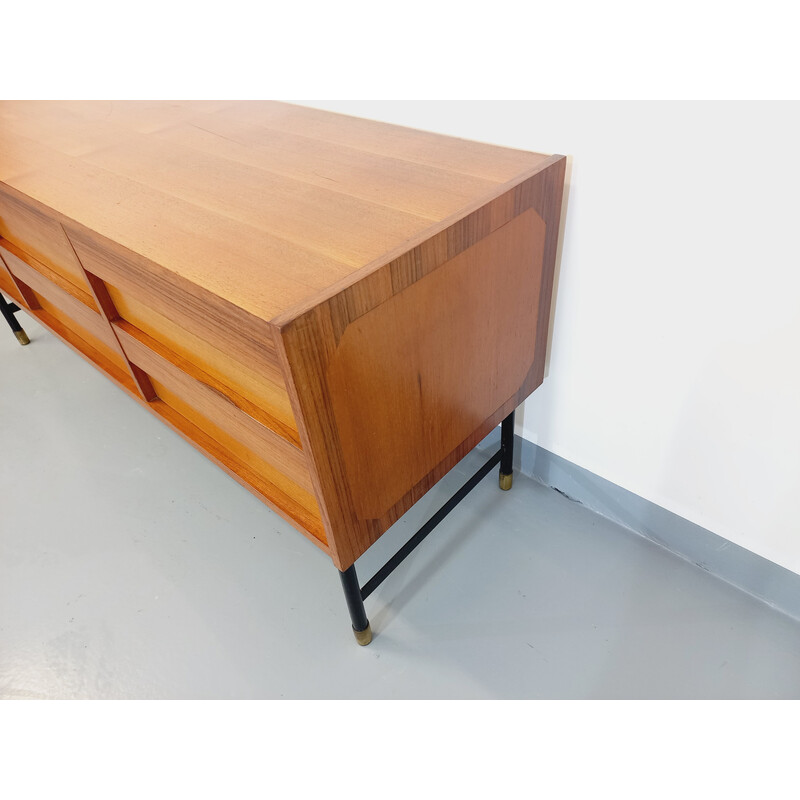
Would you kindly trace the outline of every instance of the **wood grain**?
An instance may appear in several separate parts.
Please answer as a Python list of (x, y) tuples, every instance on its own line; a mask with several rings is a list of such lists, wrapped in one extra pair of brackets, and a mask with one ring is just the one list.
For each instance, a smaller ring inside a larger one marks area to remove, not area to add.
[(40, 272), (4, 248), (0, 248), (4, 260), (14, 275), (37, 293), (43, 295), (83, 328), (102, 340), (113, 345), (109, 330), (99, 312), (86, 305), (76, 298), (73, 294), (66, 291), (59, 285), (46, 279)]
[[(69, 238), (86, 270), (96, 275), (109, 285), (111, 292), (115, 288), (167, 318), (197, 338), (206, 341), (224, 352), (231, 352), (276, 383), (281, 384), (282, 378), (275, 353), (271, 328), (267, 321), (259, 319), (228, 303), (207, 290), (188, 283), (155, 264), (111, 243), (74, 229), (68, 229)], [(113, 296), (121, 314), (125, 313), (118, 296)]]
[(38, 301), (36, 301), (33, 291), (12, 274), (8, 266), (9, 256), (9, 251), (0, 246), (0, 290), (4, 292), (9, 296), (21, 307), (29, 309), (38, 307)]
[(208, 115), (231, 121), (243, 121), (267, 130), (275, 130), (312, 140), (338, 144), (367, 153), (399, 159), (415, 164), (459, 174), (477, 176), (500, 184), (545, 161), (545, 155), (495, 146), (365, 119), (278, 102), (260, 103), (237, 103)]
[(333, 415), (341, 440), (343, 460), (356, 514), (362, 519), (380, 519), (433, 468), (483, 423), (484, 419), (516, 393), (533, 364), (545, 228), (544, 223), (531, 208), (484, 239), (348, 325), (332, 355), (326, 372)]
[(271, 464), (299, 486), (309, 492), (313, 491), (305, 457), (300, 449), (245, 412), (239, 399), (230, 393), (222, 391), (199, 370), (192, 370), (193, 374), (179, 368), (147, 346), (129, 325), (123, 323), (115, 327), (126, 355), (130, 361), (144, 372), (161, 383), (167, 385), (201, 416), (209, 420), (231, 437), (265, 461)]
[[(125, 375), (125, 384), (133, 387), (133, 382), (128, 373), (124, 359), (120, 355), (105, 326), (86, 314), (80, 314), (81, 320), (77, 321), (71, 313), (80, 310), (79, 304), (63, 303), (70, 295), (55, 295), (52, 286), (46, 287), (47, 296), (34, 290), (34, 294), (40, 310), (48, 315), (48, 319), (56, 321), (60, 326), (59, 335), (64, 338), (61, 329), (72, 331), (79, 339), (91, 348), (91, 360), (102, 365), (101, 369), (108, 372), (107, 365), (112, 364), (116, 372)], [(64, 305), (69, 306), (69, 310), (64, 310)], [(33, 311), (34, 315), (38, 317), (38, 311)], [(102, 361), (97, 355), (102, 356)], [(57, 297), (54, 303), (53, 297)]]
[[(13, 163), (7, 170), (7, 186), (68, 218), (78, 229), (107, 238), (266, 321), (273, 319), (418, 236), (444, 218), (460, 213), (477, 200), (484, 204), (504, 191), (504, 184), (542, 166), (548, 157), (277, 103), (223, 103), (216, 107), (185, 104), (160, 112), (150, 107), (157, 121), (136, 123), (141, 106), (111, 103), (100, 108), (92, 103), (47, 104), (2, 102), (0, 121), (14, 116), (13, 139), (32, 161), (40, 160), (43, 166), (14, 174)], [(220, 139), (225, 124), (237, 126), (238, 152), (198, 146), (194, 134), (183, 141), (180, 132), (203, 131)], [(297, 166), (304, 159), (331, 162), (342, 149), (350, 155), (338, 178), (319, 168), (315, 183)], [(92, 146), (77, 146), (81, 123)], [(273, 150), (272, 167), (260, 160), (265, 149)], [(344, 174), (360, 164), (361, 173), (345, 179)], [(59, 118), (71, 129), (68, 136), (60, 131)], [(276, 159), (291, 166), (275, 168)]]
[(0, 247), (5, 254), (6, 260), (11, 264), (22, 261), (52, 283), (92, 310), (100, 312), (91, 293), (77, 286), (69, 280), (65, 279), (61, 274), (53, 270), (24, 251), (6, 239), (0, 238)]
[(0, 235), (37, 260), (43, 263), (73, 285), (84, 292), (88, 291), (79, 267), (74, 261), (74, 255), (58, 223), (37, 204), (27, 202), (17, 194), (0, 184)]
[(94, 300), (106, 324), (111, 331), (120, 354), (121, 355), (142, 399), (149, 402), (155, 400), (157, 396), (148, 375), (136, 364), (132, 362), (128, 354), (123, 347), (116, 328), (113, 324), (119, 318), (119, 314), (111, 298), (107, 287), (104, 282), (94, 275), (84, 270), (84, 277), (90, 288)]
[[(555, 252), (548, 227), (557, 237), (564, 163), (563, 156), (486, 205), (311, 309), (284, 323), (281, 330), (282, 357), (298, 412), (305, 449), (313, 465), (321, 511), (328, 528), (332, 559), (344, 570), (542, 381), (544, 350), (537, 346), (548, 330), (540, 315), (549, 312)], [(503, 308), (509, 309), (507, 329), (499, 325)]]
[[(304, 518), (319, 520), (316, 500), (313, 495), (297, 485), (283, 471), (261, 457), (237, 438), (233, 437), (187, 402), (181, 386), (168, 378), (168, 383), (157, 380), (151, 374), (150, 378), (160, 400), (176, 412), (196, 429), (203, 432), (203, 437), (197, 437), (197, 441), (204, 450), (221, 454), (229, 467), (245, 478), (249, 475), (260, 476), (260, 480), (252, 484), (256, 488), (268, 495), (267, 485), (275, 487), (281, 493), (273, 498), (274, 503), (285, 497), (291, 499), (293, 508), (299, 507), (305, 510)], [(305, 530), (320, 539), (319, 522)], [(325, 541), (324, 533), (320, 541)]]
[[(44, 275), (50, 271), (30, 257), (25, 261), (18, 257), (13, 247), (7, 244), (0, 246), (0, 254), (26, 300), (25, 305), (32, 309), (41, 308), (66, 327), (74, 329), (80, 338), (89, 343), (93, 349), (103, 354), (104, 358), (119, 368), (128, 369), (125, 357), (108, 322), (95, 307), (86, 305), (77, 295), (84, 294), (73, 287), (71, 291), (64, 289), (70, 284), (62, 279), (56, 282), (50, 280)], [(136, 376), (131, 372), (131, 376), (136, 383)]]
[(291, 524), (324, 552), (329, 553), (325, 531), (321, 523), (319, 511), (312, 497), (306, 506), (296, 499), (297, 492), (286, 493), (273, 483), (255, 466), (240, 460), (203, 429), (198, 427), (163, 400), (157, 400), (149, 404), (149, 409), (230, 476)]
[(79, 328), (61, 312), (45, 302), (29, 313), (40, 323), (54, 334), (65, 344), (107, 377), (120, 388), (136, 399), (140, 399), (129, 374), (117, 361), (108, 357), (109, 352), (116, 356), (115, 352), (110, 350), (102, 343), (98, 343), (91, 335), (83, 334)]
[(55, 316), (38, 304), (32, 315), (71, 349), (99, 370), (127, 394), (157, 416), (174, 431), (196, 448), (231, 477), (291, 524), (324, 552), (329, 552), (319, 510), (314, 499), (307, 496), (289, 483), (283, 483), (290, 491), (286, 492), (269, 480), (266, 474), (239, 459), (211, 436), (162, 400), (144, 401), (127, 371), (109, 359), (105, 353), (95, 348), (88, 338), (84, 339), (76, 333), (77, 327), (56, 309)]
[(175, 363), (179, 363), (173, 356), (178, 356), (182, 370), (191, 371), (191, 364), (218, 382), (220, 391), (230, 390), (253, 406), (248, 412), (288, 440), (299, 445), (297, 429), (287, 392), (283, 383), (283, 376), (276, 364), (250, 358), (243, 347), (225, 347), (224, 342), (214, 346), (207, 339), (212, 337), (199, 324), (190, 322), (191, 327), (206, 337), (198, 336), (176, 322), (183, 315), (165, 310), (169, 317), (137, 299), (129, 292), (124, 292), (106, 283), (111, 298), (121, 318), (130, 323), (147, 337), (149, 347)]
[(282, 328), (308, 311), (329, 301), (349, 306), (334, 316), (339, 320), (364, 313), (396, 292), (425, 275), (527, 209), (535, 206), (533, 194), (541, 183), (543, 174), (564, 168), (557, 165), (565, 160), (563, 156), (550, 156), (534, 169), (499, 187), (503, 191), (490, 197), (476, 199), (462, 210), (438, 222), (423, 233), (405, 242), (402, 246), (388, 251), (384, 256), (331, 285), (325, 290), (287, 310), (272, 321), (277, 327)]
[(440, 219), (457, 211), (477, 196), (486, 195), (496, 185), (494, 181), (432, 166), (422, 165), (397, 157), (375, 154), (349, 146), (291, 134), (216, 115), (191, 123), (165, 129), (157, 133), (154, 138), (270, 172), (286, 178), (405, 212), (421, 218)]
[(275, 102), (0, 102), (0, 106), (0, 288), (29, 308), (52, 331), (323, 549), (340, 569), (346, 568), (507, 414), (543, 381), (565, 160)]
[(2, 254), (0, 254), (0, 291), (1, 291), (13, 299), (18, 305), (22, 303), (22, 299), (20, 294), (14, 283), (13, 279), (2, 260)]
[[(349, 266), (360, 266), (383, 254), (387, 241), (403, 241), (434, 221), (375, 201), (368, 201), (338, 190), (332, 181), (328, 186), (313, 185), (247, 164), (158, 139), (143, 137), (138, 140), (107, 148), (87, 156), (83, 160), (104, 170), (147, 185), (196, 206), (260, 229), (273, 238), (311, 251), (333, 262)], [(313, 285), (317, 283), (316, 276), (304, 276)]]

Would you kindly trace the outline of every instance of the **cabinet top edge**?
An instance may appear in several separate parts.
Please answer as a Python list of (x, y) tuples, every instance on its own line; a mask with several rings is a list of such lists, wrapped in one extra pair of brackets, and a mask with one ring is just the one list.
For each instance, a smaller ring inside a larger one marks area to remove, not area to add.
[[(78, 224), (277, 326), (352, 284), (553, 163), (555, 156), (487, 144), (284, 102), (269, 101), (0, 101), (0, 182)], [(186, 248), (188, 241), (201, 241), (203, 247)]]
[[(388, 252), (340, 281), (305, 299), (269, 321), (277, 331), (282, 331), (319, 306), (344, 293), (380, 269), (409, 254), (424, 243), (451, 228), (474, 213), (482, 209), (541, 173), (559, 164), (566, 164), (567, 156), (560, 154), (552, 154), (535, 167), (502, 185), (489, 195), (478, 200), (449, 217), (431, 226), (419, 235)], [(511, 218), (524, 210), (518, 208)]]

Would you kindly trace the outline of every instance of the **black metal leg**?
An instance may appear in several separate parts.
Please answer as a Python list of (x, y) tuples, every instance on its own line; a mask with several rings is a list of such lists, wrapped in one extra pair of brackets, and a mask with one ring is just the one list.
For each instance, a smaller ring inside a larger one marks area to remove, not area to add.
[(362, 646), (370, 644), (372, 638), (372, 633), (365, 609), (361, 590), (354, 564), (346, 570), (339, 573), (352, 623), (353, 630), (357, 643)]
[(513, 410), (503, 421), (501, 427), (501, 457), (499, 475), (499, 484), (501, 489), (508, 490), (512, 488), (513, 473), (514, 433), (514, 427), (515, 413)]
[(15, 314), (19, 309), (15, 304), (6, 301), (2, 294), (0, 294), (0, 311), (5, 318), (15, 335), (21, 345), (27, 345), (30, 341), (27, 335), (20, 324), (16, 319)]
[(354, 565), (339, 572), (356, 640), (361, 645), (368, 645), (372, 639), (372, 633), (363, 602), (388, 576), (496, 466), (500, 464), (500, 487), (505, 490), (511, 489), (513, 472), (514, 425), (515, 412), (513, 411), (502, 421), (501, 432), (501, 447), (402, 547), (361, 588)]

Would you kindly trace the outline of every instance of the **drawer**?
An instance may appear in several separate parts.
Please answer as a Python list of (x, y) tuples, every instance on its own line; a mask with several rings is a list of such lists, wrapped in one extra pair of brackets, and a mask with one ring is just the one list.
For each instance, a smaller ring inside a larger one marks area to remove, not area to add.
[(0, 292), (11, 298), (19, 305), (25, 305), (23, 302), (18, 290), (3, 258), (3, 251), (0, 249)]
[(142, 334), (138, 339), (186, 372), (201, 373), (240, 408), (246, 405), (248, 414), (286, 440), (299, 446), (300, 441), (289, 398), (281, 376), (270, 370), (266, 376), (236, 357), (242, 352), (226, 353), (208, 341), (208, 332), (194, 333), (151, 307), (151, 297), (144, 303), (128, 291), (124, 291), (106, 282), (107, 290), (121, 319), (131, 327), (127, 330), (136, 336), (137, 331)]
[[(55, 319), (64, 329), (68, 330), (78, 337), (94, 351), (101, 354), (104, 358), (104, 364), (103, 368), (107, 370), (106, 363), (110, 362), (116, 369), (113, 375), (119, 382), (123, 382), (129, 389), (134, 390), (127, 375), (127, 365), (120, 355), (107, 328), (101, 332), (99, 327), (92, 325), (92, 331), (86, 326), (79, 323), (59, 305), (51, 301), (44, 295), (34, 290), (33, 294), (39, 305), (39, 309), (34, 312), (34, 316), (40, 317), (42, 311), (51, 319)], [(120, 374), (126, 377), (120, 379)]]
[[(81, 248), (79, 268), (99, 278), (114, 308), (108, 311), (113, 325), (102, 315), (87, 282), (84, 289), (7, 238), (0, 237), (0, 287), (18, 300), (17, 282), (30, 300), (31, 313), (67, 343), (142, 402), (130, 375), (128, 362), (147, 376), (156, 396), (145, 404), (149, 409), (320, 545), (328, 546), (307, 460), (302, 448), (287, 392), (275, 360), (270, 328), (265, 323), (260, 337), (254, 337), (252, 327), (236, 325), (236, 315), (223, 326), (214, 312), (214, 305), (203, 311), (200, 300), (173, 283), (169, 274), (153, 289), (135, 263), (128, 263), (94, 248)], [(256, 346), (261, 340), (269, 346)]]
[(327, 543), (304, 455), (300, 451), (264, 429), (260, 433), (254, 429), (258, 424), (220, 398), (216, 404), (211, 398), (213, 392), (198, 382), (135, 346), (129, 336), (120, 328), (120, 338), (132, 358), (138, 360), (137, 366), (146, 371), (157, 396), (149, 405), (152, 410), (190, 439), (195, 445), (268, 502), (272, 507), (323, 545)]
[(25, 251), (5, 238), (0, 237), (0, 254), (7, 266), (9, 271), (16, 277), (25, 281), (24, 275), (30, 276), (31, 270), (86, 306), (99, 314), (99, 310), (93, 296), (89, 293), (88, 288), (84, 289), (78, 286)]
[(140, 327), (149, 326), (148, 334), (166, 344), (178, 332), (190, 334), (192, 344), (181, 342), (194, 359), (204, 359), (202, 350), (208, 345), (224, 355), (224, 359), (233, 359), (282, 388), (284, 383), (270, 324), (255, 317), (215, 294), (184, 279), (123, 247), (77, 227), (69, 227), (67, 234), (84, 269), (100, 278), (107, 284), (122, 316), (139, 314), (138, 324), (132, 319), (126, 320)]
[(82, 291), (88, 293), (89, 289), (79, 264), (61, 225), (36, 204), (26, 201), (14, 194), (6, 187), (0, 184), (0, 236), (54, 272), (63, 280)]
[(128, 359), (149, 376), (161, 400), (167, 399), (159, 394), (156, 384), (166, 389), (170, 396), (181, 398), (181, 411), (202, 428), (207, 429), (206, 420), (216, 431), (225, 433), (225, 441), (229, 449), (236, 450), (239, 446), (286, 477), (309, 494), (313, 489), (305, 456), (300, 448), (266, 426), (249, 413), (254, 410), (251, 405), (211, 377), (194, 368), (192, 364), (171, 361), (169, 353), (162, 350), (132, 325), (122, 320), (115, 322), (118, 339)]
[(306, 458), (301, 446), (285, 387), (264, 377), (140, 301), (110, 284), (104, 284), (117, 311), (111, 327), (99, 310), (93, 296), (6, 239), (0, 237), (0, 288), (19, 301), (18, 283), (23, 289), (33, 316), (142, 402), (128, 371), (128, 362), (148, 376), (156, 396), (147, 407), (321, 546), (328, 546)]
[(55, 273), (8, 242), (0, 239), (0, 254), (10, 273), (30, 290), (29, 297), (33, 299), (32, 308), (34, 315), (43, 312), (77, 336), (124, 373), (127, 368), (112, 331), (97, 309), (92, 296), (69, 284), (59, 273)]

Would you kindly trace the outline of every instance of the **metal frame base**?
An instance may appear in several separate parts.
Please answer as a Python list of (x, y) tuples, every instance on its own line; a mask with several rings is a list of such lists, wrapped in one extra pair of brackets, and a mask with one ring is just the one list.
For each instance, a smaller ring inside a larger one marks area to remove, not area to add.
[(511, 489), (513, 473), (514, 423), (515, 412), (513, 410), (501, 423), (501, 447), (386, 563), (361, 588), (354, 565), (339, 573), (352, 623), (353, 631), (358, 644), (364, 646), (372, 642), (372, 632), (366, 612), (364, 602), (399, 565), (428, 535), (480, 482), (496, 465), (500, 465), (499, 481), (501, 490)]
[(30, 339), (14, 315), (21, 309), (15, 303), (6, 301), (3, 295), (0, 292), (0, 312), (6, 320), (11, 328), (20, 344), (24, 346), (30, 343)]

